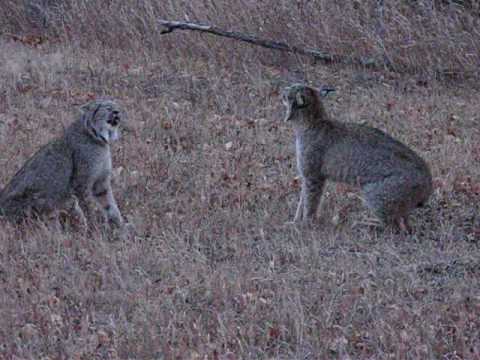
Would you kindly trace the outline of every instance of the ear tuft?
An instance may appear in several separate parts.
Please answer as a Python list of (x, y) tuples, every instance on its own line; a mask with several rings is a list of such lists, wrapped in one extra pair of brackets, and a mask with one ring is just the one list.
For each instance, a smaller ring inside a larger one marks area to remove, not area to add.
[(328, 95), (329, 93), (337, 91), (336, 90), (336, 89), (332, 87), (323, 86), (319, 91), (320, 95), (323, 97), (329, 96)]

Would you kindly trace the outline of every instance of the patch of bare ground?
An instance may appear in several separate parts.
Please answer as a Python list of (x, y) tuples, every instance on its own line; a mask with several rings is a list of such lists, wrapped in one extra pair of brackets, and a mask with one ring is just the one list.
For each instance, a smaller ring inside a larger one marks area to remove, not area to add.
[[(0, 220), (0, 358), (16, 359), (328, 359), (474, 359), (480, 357), (480, 198), (479, 91), (475, 80), (435, 79), (435, 71), (406, 74), (336, 66), (315, 66), (296, 57), (273, 53), (204, 36), (183, 34), (154, 43), (145, 37), (148, 46), (142, 47), (137, 23), (130, 28), (136, 51), (109, 48), (99, 35), (90, 47), (80, 47), (81, 34), (72, 34), (73, 40), (33, 44), (4, 35), (0, 42), (0, 182), (3, 186), (25, 160), (78, 115), (78, 105), (100, 94), (119, 98), (129, 114), (128, 128), (113, 149), (115, 175), (114, 191), (123, 214), (135, 227), (135, 232), (121, 241), (99, 227), (86, 236), (67, 228), (61, 231), (45, 223), (16, 226)], [(284, 85), (301, 80), (306, 73), (311, 84), (332, 84), (338, 91), (324, 101), (330, 115), (345, 121), (364, 121), (397, 137), (417, 150), (431, 165), (436, 189), (428, 205), (412, 214), (413, 235), (402, 235), (358, 225), (369, 215), (355, 189), (329, 184), (315, 227), (305, 228), (290, 225), (298, 198), (293, 133), (282, 121), (284, 110), (277, 94)], [(317, 42), (331, 44), (331, 50), (345, 51), (346, 43), (335, 37), (335, 26), (330, 35)], [(259, 23), (259, 18), (239, 10), (240, 29), (248, 29)], [(212, 6), (202, 2), (194, 14), (216, 14)], [(311, 31), (295, 33), (295, 38), (315, 39)], [(415, 62), (415, 52), (403, 58), (403, 67)], [(160, 9), (170, 16), (180, 9)], [(123, 12), (118, 21), (131, 19)], [(390, 7), (390, 15), (402, 9)], [(271, 30), (271, 38), (281, 33)]]

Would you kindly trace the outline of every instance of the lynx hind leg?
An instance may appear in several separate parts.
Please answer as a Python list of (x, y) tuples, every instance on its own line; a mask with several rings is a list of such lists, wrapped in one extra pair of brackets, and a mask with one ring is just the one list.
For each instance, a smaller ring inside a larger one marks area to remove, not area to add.
[(403, 232), (408, 233), (412, 233), (412, 229), (410, 226), (408, 222), (408, 218), (404, 216), (405, 217), (399, 217), (394, 219), (395, 226)]
[(421, 188), (421, 184), (417, 181), (411, 179), (407, 176), (391, 176), (381, 181), (365, 185), (363, 189), (366, 204), (384, 225), (391, 225), (405, 232), (412, 232), (407, 220), (410, 211), (416, 207)]
[(94, 184), (93, 189), (93, 195), (97, 201), (100, 205), (104, 213), (106, 220), (115, 224), (116, 226), (121, 227), (124, 225), (124, 221), (118, 207), (112, 192), (110, 178), (108, 177), (101, 180)]
[(302, 186), (300, 198), (296, 213), (295, 220), (297, 222), (301, 220), (304, 221), (310, 221), (314, 219), (318, 209), (323, 191), (325, 183), (325, 179), (321, 178), (316, 180), (304, 179), (302, 182)]

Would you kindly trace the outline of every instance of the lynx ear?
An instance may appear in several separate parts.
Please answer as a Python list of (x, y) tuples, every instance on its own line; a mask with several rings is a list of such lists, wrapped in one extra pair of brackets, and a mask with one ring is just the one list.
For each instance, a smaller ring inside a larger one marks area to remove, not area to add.
[(319, 90), (320, 95), (323, 97), (329, 96), (328, 95), (329, 93), (337, 91), (335, 89), (331, 87), (325, 87), (327, 86), (323, 87)]
[(82, 114), (84, 114), (88, 112), (93, 110), (95, 103), (93, 102), (89, 102), (85, 104), (84, 104), (79, 108)]
[(296, 95), (296, 103), (298, 107), (302, 107), (306, 105), (305, 102), (305, 100), (303, 96), (300, 92), (297, 92)]

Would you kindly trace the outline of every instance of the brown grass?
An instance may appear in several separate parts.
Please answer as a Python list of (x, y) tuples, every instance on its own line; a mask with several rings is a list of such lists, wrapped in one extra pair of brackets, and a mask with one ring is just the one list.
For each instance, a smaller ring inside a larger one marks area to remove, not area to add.
[[(146, 1), (65, 1), (62, 9), (51, 8), (46, 29), (14, 1), (7, 1), (0, 10), (3, 33), (0, 44), (0, 182), (3, 186), (30, 154), (61, 131), (78, 113), (77, 106), (93, 96), (109, 94), (121, 100), (129, 115), (129, 130), (114, 148), (115, 191), (121, 210), (137, 231), (125, 241), (117, 240), (108, 232), (94, 230), (90, 237), (40, 224), (20, 228), (0, 222), (0, 359), (475, 359), (480, 358), (480, 198), (479, 91), (477, 82), (480, 42), (478, 18), (473, 9), (427, 1), (387, 3), (383, 38), (376, 28), (373, 1), (347, 3), (325, 0), (316, 2), (238, 1), (158, 2)], [(409, 143), (431, 163), (436, 190), (428, 206), (412, 215), (413, 235), (408, 236), (372, 230), (355, 224), (369, 215), (352, 189), (331, 184), (327, 189), (317, 226), (306, 230), (285, 223), (292, 218), (298, 196), (292, 131), (282, 123), (283, 111), (277, 92), (287, 83), (307, 78), (313, 84), (331, 84), (338, 92), (325, 101), (330, 114), (346, 121), (366, 121)], [(193, 33), (181, 33), (160, 37), (155, 32), (155, 17), (213, 22), (222, 26), (307, 45), (345, 55), (381, 58), (386, 51), (398, 73), (334, 66), (314, 66), (304, 59)]]

